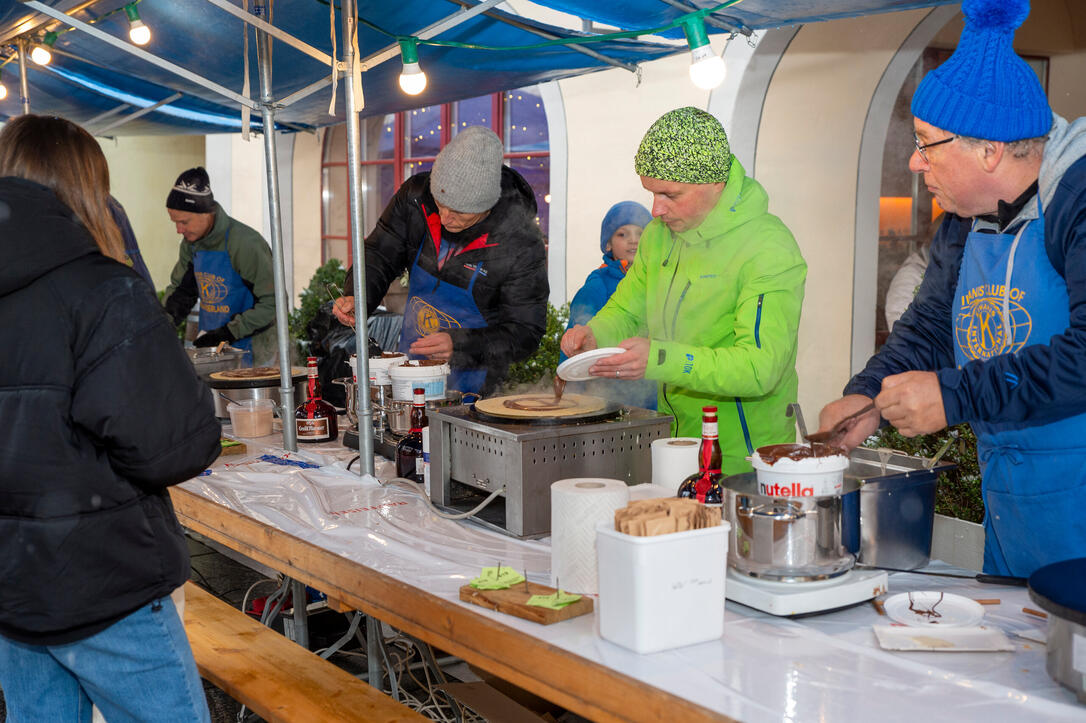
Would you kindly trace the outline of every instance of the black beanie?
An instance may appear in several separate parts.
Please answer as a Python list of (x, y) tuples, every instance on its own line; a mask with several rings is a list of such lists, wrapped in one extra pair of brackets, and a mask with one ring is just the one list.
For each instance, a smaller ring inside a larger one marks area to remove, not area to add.
[(185, 171), (178, 177), (166, 200), (166, 207), (170, 209), (195, 213), (213, 213), (215, 209), (215, 204), (207, 171), (202, 167), (196, 167)]

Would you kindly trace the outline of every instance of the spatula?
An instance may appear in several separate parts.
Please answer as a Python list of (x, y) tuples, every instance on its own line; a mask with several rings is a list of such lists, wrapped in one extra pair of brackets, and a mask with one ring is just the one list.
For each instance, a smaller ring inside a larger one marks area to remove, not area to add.
[(808, 435), (804, 435), (803, 438), (812, 443), (825, 443), (844, 435), (848, 430), (853, 422), (876, 407), (873, 401), (859, 410), (841, 419), (829, 430), (822, 432), (815, 432)]

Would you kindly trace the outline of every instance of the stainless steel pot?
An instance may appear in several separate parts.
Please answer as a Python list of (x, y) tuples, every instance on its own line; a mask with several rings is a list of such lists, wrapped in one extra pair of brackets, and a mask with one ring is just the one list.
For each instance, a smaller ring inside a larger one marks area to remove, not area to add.
[(206, 381), (210, 379), (211, 373), (241, 368), (246, 351), (230, 347), (225, 347), (218, 353), (214, 347), (201, 348), (191, 347), (185, 347), (186, 352), (190, 359), (198, 376)]
[[(407, 435), (410, 431), (410, 413), (413, 402), (391, 399), (391, 394), (388, 398), (387, 412), (389, 428), (391, 432), (397, 435)], [(465, 393), (455, 390), (448, 390), (444, 399), (426, 401), (426, 409), (433, 410), (448, 406), (454, 406), (477, 401), (481, 396), (474, 393)]]
[(731, 525), (728, 553), (728, 565), (747, 576), (783, 582), (798, 582), (828, 579), (846, 573), (854, 564), (858, 529), (857, 499), (859, 487), (857, 481), (845, 479), (842, 494), (814, 497), (773, 497), (760, 494), (756, 474), (749, 473), (725, 478), (722, 484), (725, 490), (724, 515)]
[[(277, 378), (257, 381), (252, 380), (208, 380), (213, 394), (216, 417), (229, 419), (227, 408), (231, 401), (240, 401), (248, 399), (271, 399), (274, 403), (281, 419), (285, 413), (289, 418), (294, 410), (281, 410), (280, 380)], [(306, 399), (307, 389), (306, 375), (304, 371), (292, 375), (294, 401), (295, 406)], [(241, 382), (246, 382), (243, 386)]]
[(1082, 658), (1082, 651), (1086, 642), (1086, 557), (1061, 561), (1043, 566), (1028, 576), (1029, 597), (1048, 613), (1046, 644), (1046, 671), (1052, 679), (1073, 691), (1080, 703), (1086, 703), (1086, 678)]

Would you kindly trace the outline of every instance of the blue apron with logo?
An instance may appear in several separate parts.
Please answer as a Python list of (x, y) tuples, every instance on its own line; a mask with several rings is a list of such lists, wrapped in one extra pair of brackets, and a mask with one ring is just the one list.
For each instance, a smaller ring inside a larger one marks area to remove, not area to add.
[[(473, 287), (482, 269), (482, 263), (476, 265), (467, 289), (440, 280), (420, 267), (418, 263), (423, 247), (421, 243), (409, 273), (409, 292), (405, 310), (399, 350), (406, 354), (411, 344), (422, 336), (455, 328), (482, 328), (488, 325), (475, 302), (473, 295)], [(488, 371), (484, 368), (471, 368), (465, 369), (451, 368), (447, 388), (467, 393), (481, 393)], [(438, 259), (448, 250), (442, 240), (438, 250)]]
[[(235, 316), (254, 307), (256, 299), (233, 267), (227, 250), (219, 251), (204, 251), (194, 252), (193, 265), (200, 298), (199, 329), (204, 332), (216, 329), (226, 324)], [(245, 350), (244, 364), (252, 365), (252, 340), (250, 336), (231, 343), (234, 348)], [(229, 228), (224, 237), (224, 245), (228, 249)]]
[[(1082, 444), (1086, 430), (1086, 414), (1044, 424), (1024, 422), (1004, 423), (971, 423), (977, 436), (986, 514), (984, 572), (1025, 577), (1044, 564), (1086, 555), (1086, 517), (1079, 508), (1086, 489), (1086, 448)], [(1046, 344), (1053, 336), (1061, 334), (1069, 327), (1069, 303), (1066, 282), (1052, 266), (1045, 251), (1043, 212), (1038, 220), (1027, 222), (1017, 235), (970, 232), (965, 246), (954, 305), (956, 364), (960, 367), (975, 359), (987, 360), (1004, 353), (1016, 353), (1028, 344)], [(1012, 390), (1020, 381), (1009, 374), (1005, 382)]]

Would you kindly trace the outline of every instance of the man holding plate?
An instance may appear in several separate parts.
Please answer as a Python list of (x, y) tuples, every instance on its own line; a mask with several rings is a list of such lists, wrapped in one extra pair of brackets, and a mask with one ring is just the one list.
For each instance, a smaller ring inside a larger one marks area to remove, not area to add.
[(625, 351), (596, 360), (589, 370), (593, 376), (623, 379), (652, 379), (658, 383), (658, 410), (675, 415), (674, 435), (700, 437), (702, 406), (717, 405), (724, 473), (733, 474), (751, 470), (746, 458), (758, 446), (795, 441), (794, 421), (786, 416), (787, 405), (796, 401), (798, 380), (795, 368), (798, 330), (807, 266), (789, 229), (768, 211), (768, 195), (731, 153), (724, 128), (712, 114), (688, 106), (668, 112), (649, 128), (634, 158), (635, 171), (653, 197), (652, 220), (645, 229), (633, 264), (605, 306), (587, 323), (568, 330), (561, 341), (562, 351), (571, 357), (601, 347), (619, 347)]

